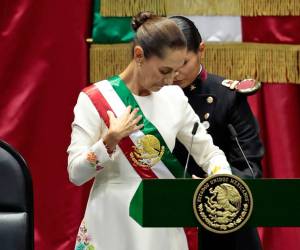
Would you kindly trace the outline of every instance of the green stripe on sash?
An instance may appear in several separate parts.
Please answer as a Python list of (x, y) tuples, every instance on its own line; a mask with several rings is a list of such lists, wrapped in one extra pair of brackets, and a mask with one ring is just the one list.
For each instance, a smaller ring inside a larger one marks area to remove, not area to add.
[[(146, 118), (134, 97), (131, 92), (127, 87), (124, 81), (118, 76), (114, 76), (108, 79), (108, 80), (118, 95), (125, 105), (125, 106), (129, 106), (129, 105), (133, 108), (139, 108), (138, 115), (142, 115), (142, 122), (145, 126), (141, 129), (144, 134), (150, 134), (156, 137), (165, 148), (165, 151), (162, 157), (162, 161), (169, 170), (174, 176), (176, 178), (183, 178), (184, 170), (183, 166), (179, 162), (176, 157), (172, 154), (168, 147), (163, 138), (155, 126)], [(190, 177), (188, 174), (186, 176)]]

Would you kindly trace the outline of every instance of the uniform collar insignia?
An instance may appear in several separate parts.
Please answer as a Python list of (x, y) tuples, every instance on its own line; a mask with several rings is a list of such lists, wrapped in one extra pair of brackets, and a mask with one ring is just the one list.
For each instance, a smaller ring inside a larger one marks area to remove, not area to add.
[(198, 74), (198, 78), (202, 80), (203, 81), (207, 79), (207, 72), (204, 66), (201, 64), (200, 67), (201, 65), (199, 76)]

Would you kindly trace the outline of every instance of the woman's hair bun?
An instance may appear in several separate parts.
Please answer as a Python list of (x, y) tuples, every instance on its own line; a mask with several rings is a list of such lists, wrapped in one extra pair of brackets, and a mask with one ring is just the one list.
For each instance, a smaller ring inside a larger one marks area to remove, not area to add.
[(136, 32), (140, 26), (142, 26), (146, 21), (155, 17), (157, 17), (156, 15), (149, 11), (142, 11), (144, 12), (139, 12), (137, 15), (132, 17), (132, 21), (131, 24), (134, 31)]

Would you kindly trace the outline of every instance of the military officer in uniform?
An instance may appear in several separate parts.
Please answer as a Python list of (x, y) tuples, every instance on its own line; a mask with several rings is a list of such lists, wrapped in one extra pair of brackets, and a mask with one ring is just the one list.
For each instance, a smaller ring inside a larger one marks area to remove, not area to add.
[[(264, 154), (264, 149), (261, 141), (259, 137), (259, 128), (256, 120), (252, 113), (247, 100), (247, 96), (258, 90), (260, 85), (255, 81), (251, 79), (240, 81), (227, 80), (223, 77), (207, 73), (201, 62), (205, 46), (198, 30), (192, 21), (182, 16), (172, 16), (171, 19), (175, 21), (186, 37), (187, 43), (188, 51), (184, 66), (180, 69), (174, 83), (181, 86), (189, 100), (189, 102), (212, 137), (215, 145), (219, 146), (224, 152), (231, 166), (233, 174), (243, 178), (258, 178), (262, 176), (262, 172), (261, 161)], [(257, 250), (261, 249), (260, 241), (256, 229), (249, 228), (245, 228), (231, 234), (219, 235), (203, 230), (202, 237), (200, 240), (201, 249), (208, 250), (220, 249), (225, 250)], [(174, 152), (184, 167), (187, 159), (187, 149), (177, 141)], [(203, 172), (191, 158), (188, 165), (188, 172), (201, 177), (205, 176)], [(245, 160), (241, 151), (237, 143), (236, 137), (249, 163)]]

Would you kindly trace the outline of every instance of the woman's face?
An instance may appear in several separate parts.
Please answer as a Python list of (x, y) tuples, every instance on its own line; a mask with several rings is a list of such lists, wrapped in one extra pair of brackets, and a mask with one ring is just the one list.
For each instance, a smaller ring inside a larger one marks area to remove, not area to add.
[(182, 88), (184, 88), (188, 86), (195, 80), (199, 73), (200, 67), (200, 50), (197, 51), (199, 52), (189, 51), (187, 53), (184, 61), (184, 65), (180, 68), (178, 69), (178, 73), (175, 78), (174, 80), (174, 84), (178, 85)]
[(186, 49), (184, 48), (182, 49), (166, 49), (164, 58), (160, 58), (156, 56), (152, 56), (148, 59), (144, 59), (141, 65), (142, 66), (138, 66), (139, 71), (139, 79), (142, 79), (138, 86), (143, 90), (145, 90), (145, 94), (153, 92), (159, 91), (163, 86), (173, 84), (174, 78), (177, 71), (184, 63), (184, 58), (186, 58)]

